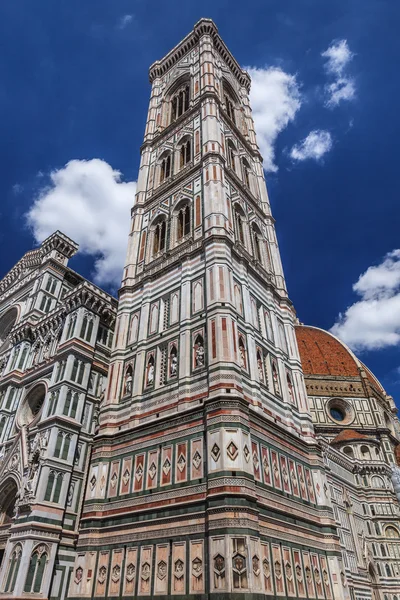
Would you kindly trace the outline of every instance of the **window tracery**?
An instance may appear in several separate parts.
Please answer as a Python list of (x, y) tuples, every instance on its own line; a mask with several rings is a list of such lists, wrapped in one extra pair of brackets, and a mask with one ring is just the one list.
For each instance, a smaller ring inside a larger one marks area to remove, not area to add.
[(191, 162), (192, 154), (192, 150), (191, 139), (186, 138), (182, 143), (180, 149), (180, 167), (181, 169)]
[(164, 155), (164, 156), (161, 161), (160, 166), (160, 184), (164, 182), (166, 180), (171, 176), (171, 153), (169, 152)]
[(171, 117), (170, 122), (172, 123), (185, 113), (189, 109), (190, 103), (190, 86), (188, 82), (175, 92), (171, 99)]
[(24, 592), (37, 593), (41, 592), (43, 577), (48, 557), (47, 548), (43, 545), (39, 545), (35, 550), (31, 556), (30, 562), (25, 582)]

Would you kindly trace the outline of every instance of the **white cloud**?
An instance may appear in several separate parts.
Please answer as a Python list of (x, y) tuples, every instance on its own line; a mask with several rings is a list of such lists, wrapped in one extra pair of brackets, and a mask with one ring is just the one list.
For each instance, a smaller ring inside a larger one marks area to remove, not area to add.
[(352, 100), (355, 96), (355, 86), (353, 81), (345, 78), (339, 78), (338, 80), (332, 83), (325, 86), (325, 89), (329, 97), (327, 101), (327, 105), (331, 106), (335, 106), (339, 104), (343, 100)]
[(337, 76), (341, 76), (345, 68), (350, 61), (354, 55), (350, 50), (348, 46), (347, 40), (339, 40), (341, 41), (333, 42), (332, 45), (320, 55), (327, 59), (326, 69)]
[(123, 29), (128, 26), (128, 25), (133, 19), (133, 15), (131, 14), (127, 14), (120, 18), (120, 20), (118, 26), (121, 29)]
[(274, 144), (279, 133), (293, 120), (302, 103), (300, 91), (296, 76), (288, 74), (281, 69), (273, 67), (265, 68), (257, 68), (249, 67), (247, 69), (252, 79), (250, 97), (259, 147), (264, 159), (264, 170), (273, 172), (278, 171), (274, 161), (275, 157)]
[(302, 161), (308, 159), (320, 160), (325, 153), (331, 150), (332, 146), (332, 138), (330, 132), (322, 130), (314, 130), (309, 133), (308, 136), (299, 143), (293, 146), (290, 152), (291, 158), (298, 161)]
[(50, 174), (51, 185), (42, 189), (25, 217), (38, 243), (58, 229), (80, 244), (80, 251), (95, 258), (94, 280), (100, 285), (119, 286), (125, 259), (130, 223), (130, 210), (134, 203), (136, 182), (122, 182), (120, 172), (114, 169), (106, 162), (100, 159), (72, 160), (62, 168)]
[(355, 98), (356, 90), (354, 80), (345, 73), (347, 66), (354, 56), (348, 46), (347, 40), (341, 40), (333, 42), (329, 48), (320, 55), (326, 59), (325, 69), (335, 80), (325, 85), (325, 92), (327, 96), (326, 106), (332, 107), (336, 106), (343, 100), (349, 101)]
[(378, 349), (390, 346), (400, 345), (400, 249), (396, 249), (386, 255), (379, 265), (369, 267), (359, 278), (353, 286), (353, 290), (362, 298), (347, 309), (344, 314), (340, 314), (331, 331), (355, 350), (367, 350)]

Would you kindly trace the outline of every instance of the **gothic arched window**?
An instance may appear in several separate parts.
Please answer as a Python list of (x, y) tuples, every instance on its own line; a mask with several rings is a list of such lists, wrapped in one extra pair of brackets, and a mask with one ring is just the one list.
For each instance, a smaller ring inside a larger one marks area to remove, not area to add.
[(385, 536), (388, 538), (393, 538), (391, 539), (400, 538), (400, 535), (398, 531), (395, 527), (391, 526), (387, 526), (385, 530)]
[(181, 147), (180, 148), (180, 168), (182, 168), (188, 164), (191, 160), (191, 139), (185, 139), (182, 143)]
[(178, 241), (190, 234), (191, 228), (191, 213), (189, 204), (184, 204), (177, 212), (177, 234), (176, 239)]
[(167, 152), (164, 156), (161, 161), (160, 166), (160, 184), (162, 183), (171, 176), (171, 153)]
[(171, 99), (171, 123), (176, 120), (189, 109), (190, 101), (190, 86), (188, 82), (186, 85), (185, 85), (175, 92)]
[(235, 109), (235, 105), (232, 99), (229, 94), (225, 92), (224, 97), (225, 109), (228, 116), (231, 120), (232, 122), (236, 124)]
[(159, 253), (164, 251), (166, 246), (166, 219), (162, 218), (155, 225), (153, 235), (153, 255), (157, 255)]
[(6, 583), (4, 590), (6, 592), (13, 592), (15, 587), (15, 583), (18, 575), (19, 567), (21, 559), (22, 551), (22, 547), (18, 544), (14, 549), (11, 554)]
[(42, 585), (43, 577), (47, 560), (47, 553), (44, 546), (39, 546), (32, 555), (31, 557), (29, 566), (25, 582), (24, 592), (33, 593), (40, 593)]

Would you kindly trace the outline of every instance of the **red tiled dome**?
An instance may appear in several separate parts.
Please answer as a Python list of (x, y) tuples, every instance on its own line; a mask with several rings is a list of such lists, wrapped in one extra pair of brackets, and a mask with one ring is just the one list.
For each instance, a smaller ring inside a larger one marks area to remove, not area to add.
[(340, 432), (332, 441), (331, 443), (334, 444), (345, 442), (361, 440), (372, 440), (368, 436), (360, 433), (354, 430), (346, 429)]
[(305, 375), (321, 375), (359, 377), (359, 369), (356, 359), (347, 347), (328, 332), (317, 328), (302, 325), (295, 328), (296, 334), (303, 370)]

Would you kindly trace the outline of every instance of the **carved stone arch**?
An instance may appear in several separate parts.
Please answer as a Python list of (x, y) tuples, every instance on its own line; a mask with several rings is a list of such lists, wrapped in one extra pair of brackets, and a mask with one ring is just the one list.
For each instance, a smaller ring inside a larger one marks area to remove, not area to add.
[(236, 87), (234, 83), (233, 84), (234, 81), (229, 72), (224, 74), (222, 78), (222, 86), (223, 92), (228, 94), (234, 102), (238, 105), (240, 104), (240, 100), (238, 92), (235, 88)]
[(171, 97), (178, 89), (186, 83), (190, 83), (191, 79), (190, 69), (189, 65), (184, 69), (187, 69), (186, 72), (176, 72), (176, 77), (171, 81), (166, 86), (164, 90), (164, 97), (167, 98)]
[(18, 304), (11, 307), (2, 314), (0, 316), (0, 353), (4, 352), (10, 345), (9, 333), (17, 322), (19, 318), (21, 310)]
[(18, 498), (18, 493), (21, 486), (21, 478), (19, 473), (15, 472), (8, 472), (0, 482), (0, 496), (1, 500), (0, 507), (0, 524), (2, 527), (2, 532), (4, 532), (4, 526), (11, 526), (17, 502)]

